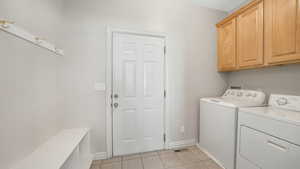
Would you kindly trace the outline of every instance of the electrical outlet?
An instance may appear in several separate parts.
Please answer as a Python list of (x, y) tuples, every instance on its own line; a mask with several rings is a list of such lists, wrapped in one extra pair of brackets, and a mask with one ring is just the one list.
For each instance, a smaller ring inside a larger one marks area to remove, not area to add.
[(96, 82), (94, 85), (95, 92), (96, 91), (105, 91), (106, 89), (106, 88), (105, 84), (100, 82)]
[(186, 132), (185, 131), (185, 127), (183, 126), (181, 126), (180, 131), (182, 133)]

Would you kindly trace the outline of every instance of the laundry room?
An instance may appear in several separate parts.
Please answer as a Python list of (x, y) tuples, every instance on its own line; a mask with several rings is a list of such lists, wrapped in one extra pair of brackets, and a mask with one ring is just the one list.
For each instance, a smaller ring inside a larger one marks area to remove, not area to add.
[(0, 78), (0, 169), (300, 169), (300, 57), (300, 0), (84, 0), (0, 0)]

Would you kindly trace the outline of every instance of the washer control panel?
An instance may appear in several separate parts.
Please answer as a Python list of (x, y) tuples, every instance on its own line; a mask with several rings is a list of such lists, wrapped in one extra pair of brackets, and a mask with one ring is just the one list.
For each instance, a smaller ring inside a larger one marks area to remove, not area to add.
[(271, 94), (269, 101), (269, 106), (277, 107), (280, 108), (295, 111), (299, 111), (300, 113), (300, 96), (285, 95)]
[(249, 90), (233, 89), (229, 89), (223, 94), (222, 98), (227, 99), (231, 99), (243, 101), (255, 102), (259, 103), (260, 101), (262, 105), (263, 104), (265, 100), (266, 96), (264, 92), (253, 90)]

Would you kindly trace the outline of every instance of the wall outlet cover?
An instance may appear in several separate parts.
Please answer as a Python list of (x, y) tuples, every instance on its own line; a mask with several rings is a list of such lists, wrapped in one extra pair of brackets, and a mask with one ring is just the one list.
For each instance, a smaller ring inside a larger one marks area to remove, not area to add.
[(97, 82), (94, 84), (94, 87), (95, 91), (105, 91), (106, 89), (105, 83)]
[(186, 132), (185, 131), (185, 127), (183, 126), (181, 126), (180, 131), (182, 133)]

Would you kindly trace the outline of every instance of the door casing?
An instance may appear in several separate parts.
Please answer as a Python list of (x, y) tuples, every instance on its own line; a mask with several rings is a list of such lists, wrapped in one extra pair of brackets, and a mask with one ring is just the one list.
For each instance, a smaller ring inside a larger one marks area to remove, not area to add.
[[(112, 101), (111, 97), (113, 90), (112, 84), (113, 76), (113, 61), (112, 63), (113, 56), (112, 49), (113, 51), (112, 39), (113, 33), (120, 33), (137, 35), (155, 37), (163, 38), (165, 42), (165, 48), (168, 49), (167, 46), (167, 36), (163, 33), (157, 33), (141, 31), (133, 31), (124, 29), (120, 29), (112, 28), (108, 26), (107, 29), (107, 48), (106, 71), (106, 158), (110, 158), (113, 157), (113, 119), (112, 114), (113, 110), (111, 106)], [(167, 61), (167, 52), (165, 52), (164, 59), (164, 88), (166, 92), (166, 95), (164, 101), (164, 132), (166, 136), (165, 144), (164, 145), (164, 149), (166, 149), (169, 141), (169, 130), (169, 110), (169, 95), (168, 91), (169, 87), (168, 82), (168, 75), (167, 71), (168, 66)]]

